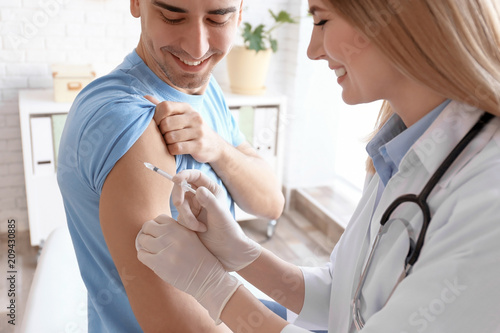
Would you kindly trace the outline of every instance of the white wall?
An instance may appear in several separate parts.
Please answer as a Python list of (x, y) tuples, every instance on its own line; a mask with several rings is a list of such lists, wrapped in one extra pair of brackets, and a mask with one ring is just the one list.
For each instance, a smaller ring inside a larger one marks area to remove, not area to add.
[(18, 231), (28, 229), (26, 200), (18, 109), (18, 90), (23, 89), (50, 88), (52, 84), (50, 65), (56, 63), (93, 63), (99, 75), (106, 72), (118, 64), (137, 44), (140, 28), (137, 20), (130, 15), (128, 1), (120, 0), (0, 0), (0, 231), (6, 231), (6, 222), (8, 218), (16, 218)]

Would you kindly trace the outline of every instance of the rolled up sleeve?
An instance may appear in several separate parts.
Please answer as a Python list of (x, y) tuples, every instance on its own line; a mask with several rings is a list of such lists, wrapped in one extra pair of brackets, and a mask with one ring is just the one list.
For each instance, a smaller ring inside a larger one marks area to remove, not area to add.
[[(328, 325), (332, 279), (331, 270), (331, 264), (320, 267), (301, 267), (304, 276), (305, 288), (305, 296), (303, 308), (294, 323), (296, 325), (313, 329), (325, 329)], [(292, 333), (296, 331), (288, 331)]]

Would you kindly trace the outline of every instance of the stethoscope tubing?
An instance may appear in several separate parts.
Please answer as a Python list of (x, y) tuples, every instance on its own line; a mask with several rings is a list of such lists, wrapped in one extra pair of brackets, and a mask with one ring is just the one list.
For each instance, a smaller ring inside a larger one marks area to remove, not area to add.
[(403, 202), (412, 202), (418, 205), (421, 209), (423, 213), (423, 224), (417, 240), (415, 248), (407, 260), (407, 265), (413, 266), (418, 259), (419, 256), (424, 243), (426, 233), (431, 220), (431, 216), (430, 209), (427, 203), (427, 199), (430, 194), (439, 181), (453, 163), (468, 145), (489, 122), (494, 117), (492, 114), (485, 112), (476, 123), (454, 148), (437, 169), (428, 181), (418, 196), (414, 194), (409, 194), (398, 197), (387, 209), (381, 217), (381, 226), (385, 225), (393, 211)]

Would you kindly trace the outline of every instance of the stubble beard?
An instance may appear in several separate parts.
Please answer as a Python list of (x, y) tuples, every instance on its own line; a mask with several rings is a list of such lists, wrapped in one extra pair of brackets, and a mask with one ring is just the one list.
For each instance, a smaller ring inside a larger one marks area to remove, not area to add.
[[(185, 72), (178, 74), (171, 67), (166, 65), (166, 63), (161, 63), (157, 61), (157, 63), (163, 73), (170, 83), (176, 87), (183, 89), (197, 89), (203, 87), (209, 81), (211, 76), (214, 69), (212, 66), (208, 72), (200, 73), (187, 73)], [(182, 59), (182, 52), (171, 49), (167, 47), (165, 47), (160, 50), (164, 53), (169, 53), (173, 56)], [(211, 61), (211, 57), (220, 53), (221, 52), (209, 50), (207, 53), (211, 56), (205, 57), (206, 61)]]

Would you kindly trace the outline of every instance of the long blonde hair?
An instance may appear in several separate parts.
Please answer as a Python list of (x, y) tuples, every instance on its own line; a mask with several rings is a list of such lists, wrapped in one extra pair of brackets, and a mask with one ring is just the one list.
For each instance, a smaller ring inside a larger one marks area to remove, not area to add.
[[(404, 74), (448, 98), (474, 106), (496, 115), (500, 115), (500, 6), (497, 0), (323, 0), (328, 3), (384, 53), (393, 64)], [(389, 103), (385, 102), (381, 108), (374, 134), (378, 131), (389, 118), (392, 113)], [(367, 164), (369, 170), (374, 172), (370, 159)]]

